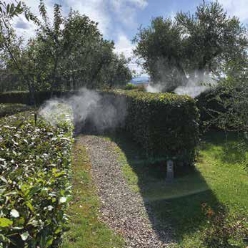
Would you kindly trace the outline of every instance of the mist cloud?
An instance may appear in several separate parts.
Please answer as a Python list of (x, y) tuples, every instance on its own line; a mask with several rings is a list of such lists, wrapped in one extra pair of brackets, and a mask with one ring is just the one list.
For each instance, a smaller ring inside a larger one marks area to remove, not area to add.
[[(75, 133), (79, 133), (82, 131), (90, 131), (100, 133), (102, 133), (107, 130), (112, 130), (123, 125), (124, 123), (127, 112), (127, 108), (125, 99), (120, 97), (116, 97), (111, 94), (105, 94), (83, 88), (76, 94), (66, 98), (57, 99), (53, 99), (48, 101), (44, 103), (39, 112), (39, 114), (52, 124), (56, 124), (56, 121), (64, 118), (69, 119), (73, 122), (75, 129)], [(68, 116), (68, 110), (72, 113), (71, 117)], [(54, 114), (60, 117), (54, 118)], [(61, 107), (66, 106), (68, 107)]]

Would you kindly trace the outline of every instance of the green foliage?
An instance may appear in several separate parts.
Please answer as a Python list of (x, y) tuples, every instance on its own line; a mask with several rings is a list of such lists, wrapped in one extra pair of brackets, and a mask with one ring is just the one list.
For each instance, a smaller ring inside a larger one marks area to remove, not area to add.
[(248, 118), (247, 120), (248, 112), (248, 88), (247, 79), (230, 79), (230, 78), (221, 81), (218, 87), (209, 90), (203, 93), (197, 97), (197, 107), (199, 108), (201, 115), (201, 121), (203, 125), (203, 129), (207, 127), (216, 127), (225, 130), (233, 131), (237, 131), (248, 132)]
[(131, 83), (128, 83), (124, 88), (124, 90), (130, 90), (141, 91), (145, 92), (146, 90), (145, 91), (145, 86), (143, 85), (135, 85)]
[(223, 105), (221, 101), (221, 97), (223, 100), (224, 96), (226, 99), (227, 95), (223, 92), (226, 90), (222, 87), (217, 87), (208, 90), (202, 93), (198, 96), (197, 95), (196, 100), (197, 106), (200, 112), (201, 127), (202, 131), (204, 131), (211, 127), (217, 128), (221, 128), (220, 124), (218, 120), (218, 117), (220, 113), (224, 114), (227, 110)]
[[(22, 92), (18, 91), (20, 92), (10, 92), (0, 93), (0, 103), (15, 103), (30, 104), (30, 102), (29, 93), (24, 91)], [(43, 103), (47, 100), (51, 98), (51, 93), (47, 91), (39, 91), (34, 94), (36, 100), (36, 104), (39, 105)], [(59, 97), (68, 95), (74, 93), (72, 92), (65, 92), (55, 91), (53, 94), (54, 97)]]
[(136, 142), (143, 147), (148, 156), (171, 158), (189, 163), (193, 161), (195, 157), (195, 149), (198, 142), (199, 135), (198, 128), (198, 122), (199, 114), (194, 101), (192, 98), (185, 96), (180, 96), (168, 93), (162, 94), (155, 94), (142, 92), (128, 91), (125, 92), (122, 91), (115, 93), (126, 97), (128, 106), (128, 113), (126, 119), (126, 128)]
[[(44, 1), (40, 1), (39, 7), (40, 19), (28, 12), (27, 18), (32, 20), (37, 28), (36, 36), (32, 39), (30, 39), (27, 45), (23, 46), (23, 41), (16, 36), (15, 31), (10, 24), (4, 37), (2, 56), (4, 66), (2, 69), (3, 76), (0, 90), (4, 91), (18, 89), (30, 91), (30, 97), (35, 103), (35, 92), (47, 90), (52, 94), (57, 90), (76, 90), (82, 87), (94, 88), (111, 87), (115, 85), (125, 85), (131, 78), (131, 73), (127, 65), (128, 61), (123, 55), (116, 55), (114, 52), (114, 43), (103, 38), (99, 30), (96, 22), (90, 20), (90, 18), (75, 11), (71, 11), (68, 16), (62, 16), (62, 7), (56, 3), (54, 6), (54, 14), (53, 23), (50, 22)], [(14, 81), (13, 85), (8, 84)]]
[(72, 133), (72, 125), (62, 123), (55, 127), (49, 125), (39, 118), (37, 124), (34, 123), (34, 115), (29, 112), (24, 114), (2, 118), (0, 128), (1, 137), (0, 142), (1, 147), (0, 152), (0, 203), (1, 207), (0, 220), (0, 247), (56, 247), (61, 241), (61, 236), (64, 230), (67, 219), (65, 212), (70, 195), (70, 181), (69, 181), (71, 157)]
[(30, 110), (30, 107), (26, 105), (22, 104), (1, 104), (0, 102), (0, 118), (3, 117), (15, 114), (15, 113), (22, 112)]
[(86, 148), (82, 146), (79, 136), (78, 141), (74, 143), (72, 154), (72, 199), (67, 213), (70, 217), (68, 225), (71, 229), (64, 235), (62, 247), (65, 248), (95, 248), (106, 247), (110, 248), (114, 247), (119, 248), (124, 247), (124, 241), (120, 235), (115, 233), (104, 223), (99, 218), (99, 213), (100, 203), (91, 173), (91, 165)]
[[(142, 195), (144, 202), (149, 205), (150, 210), (147, 214), (152, 213), (151, 220), (152, 222), (156, 216), (154, 227), (161, 231), (166, 230), (170, 227), (170, 233), (173, 233), (175, 240), (179, 244), (171, 247), (180, 248), (207, 248), (206, 242), (204, 245), (204, 239), (208, 236), (208, 232), (212, 233), (214, 224), (206, 213), (206, 211), (202, 211), (203, 204), (215, 211), (217, 217), (218, 209), (219, 205), (225, 206), (230, 211), (225, 211), (224, 225), (220, 224), (215, 228), (222, 232), (226, 232), (225, 228), (230, 225), (234, 227), (243, 226), (248, 230), (247, 222), (248, 204), (247, 191), (248, 193), (248, 174), (245, 168), (248, 163), (248, 145), (247, 141), (241, 151), (238, 146), (243, 142), (242, 136), (236, 133), (212, 132), (203, 136), (196, 162), (194, 167), (191, 167), (189, 171), (185, 170), (183, 174), (176, 175), (175, 181), (171, 184), (166, 183), (166, 169), (164, 169), (164, 162), (153, 164), (150, 159), (145, 159), (142, 147), (130, 141), (129, 137), (125, 134), (121, 135), (111, 135), (111, 139), (117, 144), (114, 148), (117, 152), (122, 165), (122, 169), (129, 186), (134, 190)], [(242, 243), (242, 239), (248, 238), (243, 229), (238, 229), (234, 238), (228, 241), (236, 248), (244, 248), (248, 246)], [(158, 227), (157, 219), (162, 226)], [(214, 237), (218, 238), (217, 232)], [(221, 231), (221, 226), (225, 229)]]
[(222, 206), (218, 206), (217, 210), (213, 210), (210, 206), (203, 202), (202, 207), (204, 213), (207, 217), (209, 221), (208, 227), (204, 233), (202, 238), (205, 245), (210, 248), (221, 248), (236, 247), (244, 246), (242, 240), (246, 237), (248, 237), (248, 222), (247, 216), (233, 217), (234, 216), (228, 217), (228, 210)]
[(229, 17), (220, 4), (216, 1), (208, 3), (204, 1), (197, 8), (194, 14), (181, 12), (176, 14), (174, 19), (159, 17), (152, 20), (150, 26), (140, 29), (134, 40), (137, 44), (135, 51), (136, 55), (145, 60), (144, 67), (150, 74), (154, 82), (166, 83), (165, 90), (173, 90), (179, 85), (186, 84), (188, 80), (186, 76), (195, 81), (201, 82), (204, 75), (208, 75), (212, 73), (219, 76), (224, 70), (227, 75), (231, 71), (235, 71), (234, 61), (239, 61), (239, 66), (243, 68), (247, 68), (241, 63), (247, 60), (247, 48), (248, 42), (245, 29), (236, 17)]
[(23, 12), (23, 9), (22, 2), (10, 3), (2, 2), (1, 0), (0, 5), (0, 10), (1, 18), (3, 17), (14, 18), (12, 17), (17, 16)]

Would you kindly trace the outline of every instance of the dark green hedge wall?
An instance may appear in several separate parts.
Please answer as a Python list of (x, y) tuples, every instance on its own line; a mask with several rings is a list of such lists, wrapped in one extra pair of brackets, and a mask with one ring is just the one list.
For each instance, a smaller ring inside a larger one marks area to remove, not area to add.
[(197, 144), (199, 139), (199, 113), (194, 100), (192, 98), (185, 96), (180, 96), (168, 93), (155, 94), (151, 93), (139, 92), (115, 91), (114, 94), (126, 97), (128, 108), (125, 126), (126, 130), (130, 133), (134, 140), (145, 149), (147, 156), (170, 158), (188, 163), (192, 163), (195, 157)]
[[(124, 124), (125, 129), (129, 132), (135, 141), (142, 146), (148, 156), (152, 157), (171, 158), (191, 164), (195, 157), (196, 146), (199, 138), (199, 112), (194, 100), (190, 97), (167, 93), (155, 94), (136, 91), (123, 91), (105, 91), (100, 93), (111, 95), (115, 98), (126, 97), (128, 109), (126, 120)], [(0, 102), (5, 103), (22, 103), (27, 104), (29, 100), (29, 95), (25, 92), (0, 93)], [(37, 104), (40, 104), (51, 97), (49, 92), (39, 92), (36, 96)], [(72, 93), (55, 92), (54, 96), (64, 96)]]
[[(0, 103), (15, 103), (30, 104), (30, 96), (28, 92), (6, 92), (4, 93), (0, 93)], [(35, 95), (36, 105), (40, 105), (41, 104), (45, 101), (51, 98), (51, 93), (49, 92), (36, 92)], [(54, 97), (58, 97), (65, 96), (69, 94), (73, 94), (70, 92), (63, 92), (57, 91), (59, 92), (54, 92), (52, 96)]]

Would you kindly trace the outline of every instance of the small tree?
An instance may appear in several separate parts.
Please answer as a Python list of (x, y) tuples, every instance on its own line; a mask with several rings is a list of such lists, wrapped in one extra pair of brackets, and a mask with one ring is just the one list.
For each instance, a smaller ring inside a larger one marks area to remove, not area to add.
[(5, 61), (5, 68), (9, 66), (14, 68), (20, 75), (22, 79), (25, 83), (29, 89), (31, 102), (34, 103), (35, 101), (33, 84), (31, 78), (26, 74), (24, 70), (20, 59), (21, 55), (21, 44), (22, 40), (17, 38), (13, 29), (11, 25), (11, 21), (13, 17), (17, 16), (24, 12), (27, 19), (35, 19), (33, 15), (29, 11), (29, 10), (23, 2), (19, 2), (10, 4), (6, 4), (5, 2), (0, 1), (0, 42), (1, 54)]

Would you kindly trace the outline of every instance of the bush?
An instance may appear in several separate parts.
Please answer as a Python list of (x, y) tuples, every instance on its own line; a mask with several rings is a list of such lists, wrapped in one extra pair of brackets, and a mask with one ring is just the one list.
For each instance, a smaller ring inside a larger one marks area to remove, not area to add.
[(229, 216), (229, 210), (223, 206), (218, 206), (216, 210), (213, 210), (209, 205), (202, 203), (202, 209), (208, 220), (208, 228), (204, 231), (203, 236), (203, 241), (206, 247), (212, 248), (245, 247), (244, 241), (248, 236), (248, 230), (247, 217), (241, 216), (237, 217)]
[(22, 104), (1, 104), (0, 102), (0, 118), (3, 117), (15, 114), (15, 113), (27, 111), (31, 109), (29, 106)]
[(201, 129), (203, 130), (207, 128), (214, 128), (221, 129), (221, 124), (218, 118), (222, 115), (220, 114), (225, 114), (227, 111), (223, 104), (222, 99), (225, 99), (227, 96), (225, 89), (220, 87), (216, 87), (208, 90), (202, 93), (196, 98), (197, 106), (200, 112), (200, 121)]
[(145, 86), (141, 84), (139, 85), (134, 85), (130, 83), (128, 83), (124, 88), (125, 90), (129, 90), (144, 91), (145, 93)]
[(180, 96), (168, 93), (158, 94), (139, 92), (115, 91), (113, 94), (118, 97), (126, 97), (128, 109), (125, 125), (126, 129), (137, 143), (142, 146), (148, 156), (153, 157), (163, 157), (190, 163), (194, 160), (199, 136), (198, 125), (199, 117), (198, 110), (193, 99), (186, 96)]
[(137, 88), (138, 87), (130, 83), (129, 83), (123, 88), (126, 90), (132, 90)]
[(61, 240), (61, 236), (64, 230), (67, 219), (65, 212), (70, 192), (70, 183), (69, 179), (71, 158), (72, 134), (72, 126), (67, 123), (60, 123), (55, 127), (48, 124), (40, 118), (35, 126), (34, 115), (27, 111), (25, 114), (7, 117), (0, 120), (0, 169), (0, 203), (1, 207), (0, 216), (0, 247), (57, 247)]
[[(6, 92), (4, 93), (0, 93), (0, 103), (13, 103), (30, 104), (30, 96), (28, 92)], [(39, 105), (40, 105), (43, 103), (47, 100), (51, 98), (51, 92), (47, 92), (43, 91), (41, 92), (36, 92), (35, 95), (36, 104)], [(71, 94), (71, 92), (64, 92), (56, 91), (58, 92), (54, 92), (52, 96), (54, 97), (58, 97), (65, 96)]]

